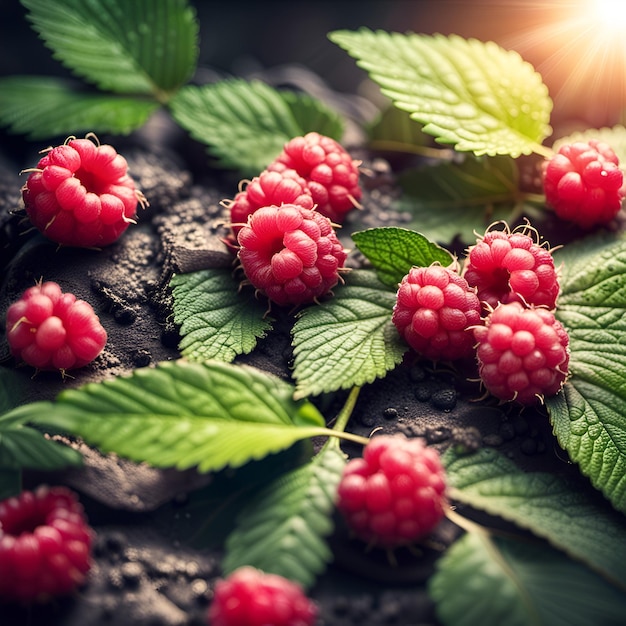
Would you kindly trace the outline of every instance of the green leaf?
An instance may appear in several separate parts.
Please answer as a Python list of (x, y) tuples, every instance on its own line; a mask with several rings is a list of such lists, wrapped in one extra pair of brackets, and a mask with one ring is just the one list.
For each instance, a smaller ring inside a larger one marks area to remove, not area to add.
[(285, 90), (278, 92), (287, 104), (294, 119), (302, 135), (313, 131), (341, 142), (344, 133), (345, 123), (343, 117), (338, 113), (319, 100), (303, 93)]
[(345, 285), (338, 287), (334, 297), (318, 306), (310, 307), (301, 312), (293, 328), (293, 341), (295, 361), (293, 375), (297, 382), (295, 397), (304, 397), (370, 383), (378, 377), (382, 377), (400, 362), (406, 349), (391, 320), (392, 309), (395, 302), (395, 293), (379, 282), (373, 271), (355, 270), (348, 275)]
[(229, 536), (226, 543), (226, 554), (221, 566), (227, 574), (244, 565), (251, 565), (264, 571), (274, 573), (298, 582), (305, 588), (310, 587), (332, 558), (332, 553), (325, 540), (333, 530), (332, 517), (337, 488), (346, 462), (345, 456), (337, 447), (326, 447), (309, 463), (278, 478), (262, 489), (238, 515), (236, 528)]
[(451, 144), (459, 151), (471, 151), (478, 155), (509, 155), (515, 157), (536, 151), (545, 152), (540, 144), (551, 132), (549, 122), (552, 105), (547, 88), (538, 73), (514, 51), (506, 51), (493, 42), (486, 42), (454, 36), (389, 33), (362, 28), (358, 31), (334, 31), (328, 38), (347, 51), (381, 88), (383, 94), (391, 98), (397, 107), (410, 113), (412, 118), (424, 125), (423, 131), (435, 137), (440, 143)]
[(431, 137), (423, 132), (421, 125), (411, 118), (407, 112), (401, 110), (394, 106), (389, 106), (380, 114), (368, 128), (369, 144), (370, 149), (374, 151), (414, 153), (421, 154), (431, 154), (429, 149), (424, 150), (432, 141)]
[(602, 141), (610, 145), (618, 157), (619, 161), (622, 165), (626, 162), (626, 127), (619, 125), (612, 127), (605, 127), (598, 129), (586, 129), (585, 131), (575, 132), (560, 138), (554, 142), (553, 149), (556, 153), (562, 145), (573, 143), (577, 141), (582, 141), (586, 142), (592, 139)]
[(0, 469), (0, 501), (19, 494), (21, 491), (21, 471)]
[(437, 616), (444, 626), (483, 626), (487, 624), (505, 624), (509, 626), (588, 626), (592, 624), (617, 625), (622, 623), (626, 595), (605, 581), (582, 564), (572, 561), (546, 544), (491, 538), (484, 532), (472, 532), (465, 535), (451, 546), (437, 564), (437, 571), (429, 582), (429, 591), (437, 605)]
[(562, 392), (546, 401), (554, 431), (560, 444), (597, 489), (601, 490), (619, 511), (626, 512), (626, 419), (624, 411), (626, 404), (626, 240), (607, 237), (596, 237), (566, 246), (555, 253), (556, 265), (562, 264), (561, 289), (556, 315), (568, 332), (570, 339), (570, 375)]
[(142, 126), (150, 116), (160, 105), (156, 102), (121, 96), (87, 93), (82, 93), (76, 84), (56, 78), (25, 76), (0, 78), (0, 124), (9, 127), (12, 132), (24, 134), (30, 139), (44, 139), (59, 135), (63, 136), (91, 132), (127, 134)]
[(135, 0), (131, 2), (124, 0), (20, 0), (29, 11), (27, 18), (48, 47), (52, 49), (53, 56), (78, 75), (102, 89), (122, 93), (135, 93), (152, 94), (162, 103), (192, 76), (195, 70), (198, 52), (198, 27), (195, 12), (184, 0), (161, 0), (156, 4), (150, 0)]
[(389, 227), (379, 227), (353, 233), (352, 238), (358, 248), (368, 259), (372, 264), (380, 281), (395, 290), (404, 277), (413, 266), (425, 267), (437, 262), (446, 268), (454, 261), (451, 254), (419, 233), (405, 228)]
[(626, 531), (623, 517), (612, 509), (605, 501), (590, 498), (588, 494), (575, 485), (556, 475), (542, 472), (524, 472), (511, 461), (492, 449), (483, 449), (474, 454), (459, 456), (448, 450), (442, 459), (446, 468), (449, 485), (454, 488), (452, 498), (493, 515), (498, 515), (545, 539), (574, 558), (580, 560), (612, 581), (623, 584), (626, 579)]
[(266, 306), (256, 299), (252, 291), (238, 291), (230, 269), (209, 269), (187, 274), (174, 275), (171, 281), (173, 298), (174, 320), (180, 327), (181, 341), (179, 347), (182, 355), (193, 361), (204, 361), (214, 359), (230, 362), (239, 354), (247, 354), (255, 348), (258, 338), (262, 338), (272, 328), (271, 320), (265, 317)]
[(322, 416), (310, 402), (293, 400), (293, 387), (280, 379), (250, 367), (217, 362), (196, 363), (179, 360), (135, 370), (130, 376), (89, 384), (75, 390), (66, 390), (59, 395), (54, 403), (36, 403), (20, 407), (14, 411), (17, 417), (81, 437), (89, 444), (138, 462), (146, 462), (154, 466), (184, 469), (196, 466), (200, 472), (215, 471), (227, 466), (237, 467), (247, 462), (287, 448), (302, 439), (329, 434)]

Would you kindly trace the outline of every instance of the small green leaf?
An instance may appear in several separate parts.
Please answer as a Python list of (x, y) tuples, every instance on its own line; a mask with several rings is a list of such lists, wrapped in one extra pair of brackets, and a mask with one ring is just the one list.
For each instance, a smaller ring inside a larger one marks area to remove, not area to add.
[(592, 500), (588, 494), (564, 479), (552, 474), (540, 472), (524, 472), (511, 461), (492, 449), (483, 449), (474, 454), (459, 456), (448, 450), (443, 457), (450, 486), (455, 488), (453, 498), (470, 506), (507, 519), (545, 539), (574, 558), (582, 561), (614, 582), (626, 581), (626, 534), (623, 517), (612, 509), (606, 501)]
[(482, 532), (472, 532), (465, 535), (451, 546), (437, 564), (437, 571), (429, 582), (429, 591), (437, 606), (437, 616), (444, 626), (479, 626), (501, 624), (509, 626), (588, 626), (592, 624), (616, 625), (622, 623), (625, 595), (582, 564), (572, 561), (546, 544), (493, 538)]
[(447, 268), (454, 260), (451, 254), (419, 233), (405, 228), (389, 227), (379, 227), (353, 233), (352, 238), (358, 248), (368, 259), (372, 264), (381, 282), (395, 290), (403, 278), (413, 266), (424, 267), (437, 263)]
[(578, 243), (569, 244), (555, 253), (555, 264), (562, 265), (561, 280), (561, 292), (556, 315), (568, 332), (570, 339), (570, 376), (561, 393), (546, 400), (554, 431), (560, 444), (597, 489), (601, 490), (619, 511), (626, 512), (626, 419), (623, 414), (626, 403), (626, 239), (609, 237), (594, 237)]
[(0, 123), (10, 128), (11, 132), (24, 134), (30, 139), (44, 139), (52, 137), (91, 132), (122, 134), (127, 134), (142, 126), (156, 109), (160, 106), (157, 102), (128, 97), (90, 93), (82, 93), (76, 84), (56, 78), (24, 76), (0, 78)]
[(255, 298), (252, 291), (238, 291), (230, 269), (209, 269), (187, 274), (174, 275), (171, 281), (173, 298), (174, 322), (180, 326), (181, 342), (179, 346), (182, 355), (193, 361), (202, 361), (214, 359), (230, 362), (239, 354), (247, 354), (255, 348), (258, 338), (262, 338), (272, 327), (271, 320), (265, 317), (266, 306)]
[(300, 440), (329, 434), (322, 417), (311, 403), (293, 400), (293, 387), (280, 379), (250, 367), (217, 362), (193, 363), (182, 359), (136, 370), (129, 376), (86, 385), (78, 389), (63, 391), (53, 403), (36, 403), (20, 407), (13, 412), (18, 418), (81, 437), (88, 443), (138, 462), (146, 462), (154, 466), (184, 469), (196, 466), (200, 472), (215, 471), (227, 466), (237, 467), (247, 462), (287, 448)]
[(301, 135), (313, 131), (341, 142), (344, 131), (345, 123), (340, 114), (330, 108), (319, 100), (303, 93), (285, 90), (279, 92), (289, 107)]
[(19, 494), (21, 491), (21, 472), (16, 470), (8, 470), (0, 469), (0, 501)]
[(506, 51), (494, 43), (452, 36), (390, 33), (362, 28), (358, 31), (334, 31), (328, 38), (347, 51), (393, 101), (398, 108), (408, 111), (414, 119), (424, 125), (423, 131), (435, 137), (440, 143), (451, 144), (459, 151), (471, 151), (478, 155), (509, 155), (515, 157), (537, 151), (544, 153), (541, 143), (551, 132), (549, 124), (552, 102), (540, 75), (514, 51)]
[(274, 573), (298, 582), (305, 588), (310, 587), (332, 558), (332, 553), (324, 539), (333, 531), (332, 517), (337, 488), (346, 462), (344, 454), (334, 447), (326, 447), (309, 463), (278, 478), (262, 489), (238, 515), (236, 528), (229, 536), (226, 543), (226, 553), (222, 566), (226, 574), (244, 565), (251, 565), (264, 571)]
[(195, 70), (198, 51), (198, 25), (194, 9), (184, 0), (161, 0), (156, 6), (149, 0), (93, 0), (89, 2), (82, 0), (20, 0), (29, 11), (28, 19), (55, 57), (79, 76), (97, 85), (100, 89), (129, 94), (151, 94), (163, 102), (192, 76)]
[(297, 382), (295, 397), (299, 398), (363, 385), (385, 375), (401, 361), (406, 349), (390, 318), (395, 300), (395, 293), (379, 282), (372, 270), (355, 270), (348, 275), (345, 285), (338, 287), (334, 297), (321, 305), (307, 308), (301, 312), (293, 328), (293, 340), (295, 363), (293, 374)]

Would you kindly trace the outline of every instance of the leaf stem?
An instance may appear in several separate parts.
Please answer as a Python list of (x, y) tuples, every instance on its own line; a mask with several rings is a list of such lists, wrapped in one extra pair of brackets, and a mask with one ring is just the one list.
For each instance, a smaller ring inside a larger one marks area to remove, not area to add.
[(345, 429), (353, 412), (361, 390), (361, 386), (354, 386), (351, 390), (340, 412), (330, 433), (332, 435), (326, 445), (339, 447), (339, 443), (341, 439), (350, 441), (364, 445), (366, 445), (369, 439), (361, 436), (346, 432)]
[(546, 159), (550, 159), (554, 155), (554, 151), (550, 148), (538, 143), (534, 145), (533, 150), (535, 153), (546, 158)]

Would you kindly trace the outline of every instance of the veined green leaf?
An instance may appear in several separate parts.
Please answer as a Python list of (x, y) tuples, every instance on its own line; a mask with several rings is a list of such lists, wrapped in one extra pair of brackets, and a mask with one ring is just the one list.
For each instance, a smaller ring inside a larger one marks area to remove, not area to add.
[(301, 135), (314, 131), (341, 142), (345, 125), (344, 120), (339, 113), (333, 110), (319, 100), (303, 93), (285, 90), (278, 92), (287, 104), (294, 119), (300, 130)]
[(248, 565), (295, 580), (305, 587), (310, 587), (332, 558), (332, 553), (324, 539), (333, 531), (332, 515), (336, 492), (346, 461), (345, 455), (336, 447), (326, 447), (309, 463), (279, 477), (262, 489), (238, 515), (236, 529), (229, 535), (226, 545), (226, 554), (222, 564), (224, 570), (227, 574), (241, 566)]
[(52, 137), (91, 132), (119, 134), (127, 134), (142, 126), (159, 106), (158, 102), (114, 95), (91, 93), (83, 93), (78, 85), (59, 79), (47, 77), (15, 76), (0, 79), (0, 123), (8, 127), (12, 132), (24, 134), (30, 139), (43, 139)]
[(372, 270), (355, 270), (347, 276), (346, 284), (337, 288), (334, 297), (318, 306), (310, 307), (301, 312), (293, 328), (293, 340), (295, 363), (293, 374), (297, 382), (295, 397), (304, 397), (363, 385), (383, 376), (400, 362), (406, 349), (391, 320), (392, 309), (395, 302), (395, 292), (379, 282)]
[(601, 490), (619, 511), (626, 512), (626, 417), (624, 409), (626, 405), (626, 239), (597, 236), (576, 244), (569, 244), (555, 253), (556, 265), (562, 264), (561, 289), (556, 315), (568, 332), (570, 339), (570, 376), (561, 393), (546, 400), (554, 431), (560, 444), (597, 489)]
[(174, 275), (171, 282), (174, 305), (174, 322), (180, 325), (181, 342), (179, 348), (183, 356), (193, 361), (202, 361), (214, 359), (230, 362), (239, 354), (246, 354), (252, 351), (256, 345), (257, 339), (263, 337), (272, 327), (270, 319), (265, 317), (266, 306), (256, 299), (251, 291), (239, 292), (230, 269), (206, 269), (188, 274)]
[(136, 370), (129, 376), (86, 385), (78, 389), (63, 391), (54, 402), (25, 405), (12, 412), (17, 418), (81, 437), (89, 444), (97, 446), (105, 452), (114, 452), (123, 457), (161, 467), (189, 468), (196, 466), (202, 472), (218, 470), (226, 466), (237, 467), (247, 462), (287, 448), (300, 440), (329, 433), (322, 416), (310, 402), (293, 400), (293, 387), (278, 378), (250, 367), (217, 362), (193, 363), (182, 359)]
[(404, 277), (413, 266), (425, 267), (437, 262), (446, 268), (454, 261), (451, 254), (419, 233), (408, 229), (395, 227), (378, 227), (353, 233), (352, 238), (358, 248), (368, 259), (372, 263), (381, 282), (395, 290)]
[(551, 132), (549, 124), (552, 102), (540, 75), (514, 51), (506, 51), (493, 42), (483, 42), (456, 36), (405, 34), (374, 31), (363, 28), (357, 31), (336, 31), (329, 34), (330, 39), (348, 52), (381, 88), (382, 92), (391, 99), (398, 108), (408, 111), (414, 119), (424, 125), (423, 131), (433, 136), (441, 143), (452, 144), (458, 151), (471, 151), (478, 155), (509, 155), (515, 157), (537, 151), (544, 153), (541, 143)]
[(437, 563), (437, 571), (429, 582), (429, 591), (437, 605), (437, 616), (445, 626), (483, 626), (487, 624), (505, 624), (509, 626), (588, 626), (592, 624), (616, 625), (622, 622), (626, 595), (580, 563), (573, 561), (543, 542), (516, 541), (492, 537), (482, 532), (472, 532), (465, 535), (451, 546)]
[(198, 52), (198, 26), (194, 9), (184, 0), (65, 0), (20, 0), (29, 11), (28, 19), (56, 58), (78, 75), (102, 89), (122, 93), (150, 93), (163, 102), (192, 76), (195, 70)]

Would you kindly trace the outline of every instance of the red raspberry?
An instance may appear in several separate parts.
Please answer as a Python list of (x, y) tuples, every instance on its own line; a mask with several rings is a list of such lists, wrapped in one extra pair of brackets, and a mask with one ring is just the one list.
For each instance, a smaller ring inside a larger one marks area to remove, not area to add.
[(412, 268), (400, 284), (391, 319), (401, 335), (412, 348), (425, 357), (434, 360), (452, 360), (466, 357), (473, 353), (473, 335), (467, 328), (480, 322), (480, 302), (474, 290), (468, 285), (466, 280), (452, 270), (436, 265), (428, 267)]
[(30, 175), (22, 190), (22, 195), (28, 217), (34, 226), (48, 238), (62, 245), (81, 247), (96, 247), (105, 246), (117, 240), (134, 220), (138, 202), (145, 206), (147, 202), (128, 174), (126, 160), (109, 145), (97, 144), (87, 138), (83, 139), (69, 138), (65, 144), (50, 149)]
[(579, 142), (563, 145), (554, 156), (544, 164), (543, 183), (547, 204), (553, 207), (557, 215), (564, 220), (570, 221), (585, 229), (610, 222), (620, 210), (625, 193), (623, 185), (623, 173), (620, 169), (618, 157), (608, 144), (593, 139), (588, 142)]
[(235, 571), (227, 578), (216, 582), (213, 601), (209, 609), (208, 616), (210, 626), (313, 626), (317, 617), (317, 608), (313, 602), (306, 597), (301, 587), (296, 583), (276, 574), (265, 573), (250, 566), (244, 566)]
[(367, 542), (389, 548), (411, 543), (428, 535), (439, 523), (444, 516), (445, 496), (445, 473), (436, 449), (426, 447), (422, 438), (408, 439), (402, 435), (380, 435), (372, 438), (365, 448), (362, 458), (351, 459), (346, 466), (338, 488), (338, 508), (355, 534)]
[(559, 289), (559, 283), (551, 251), (535, 243), (529, 235), (518, 232), (492, 230), (486, 232), (483, 238), (475, 245), (469, 247), (463, 275), (471, 287), (476, 287), (479, 299), (493, 308), (501, 302), (505, 303), (519, 301), (530, 305), (545, 306), (551, 309), (555, 308)]
[(249, 282), (271, 300), (280, 305), (310, 303), (329, 293), (339, 280), (339, 274), (347, 255), (337, 237), (329, 219), (312, 210), (293, 204), (286, 204), (279, 207), (274, 206), (260, 208), (251, 215), (247, 225), (242, 228), (238, 237), (239, 248), (238, 256)]
[(284, 147), (282, 152), (268, 168), (272, 171), (282, 171), (286, 168), (293, 169), (305, 179), (318, 211), (336, 223), (341, 223), (349, 211), (358, 206), (363, 192), (359, 185), (359, 162), (352, 159), (348, 152), (332, 138), (312, 132), (303, 136), (291, 139)]
[(516, 401), (525, 405), (530, 405), (542, 400), (544, 396), (554, 396), (561, 388), (567, 376), (569, 360), (568, 344), (569, 340), (567, 332), (550, 311), (542, 308), (525, 308), (518, 302), (498, 305), (486, 318), (484, 326), (475, 327), (474, 333), (477, 343), (477, 357), (481, 379), (486, 389), (494, 396), (504, 401)]
[(67, 594), (83, 584), (90, 567), (90, 552), (93, 533), (86, 520), (83, 510), (74, 493), (63, 487), (52, 487), (42, 486), (33, 491), (24, 491), (18, 496), (0, 502), (0, 599), (30, 602), (44, 600), (52, 596)]
[(107, 334), (90, 304), (82, 300), (78, 300), (72, 293), (63, 293), (57, 283), (46, 282), (34, 286), (26, 290), (18, 301), (12, 304), (7, 311), (7, 338), (12, 354), (15, 358), (41, 370), (67, 370), (82, 367), (97, 357), (105, 346), (107, 339)]

